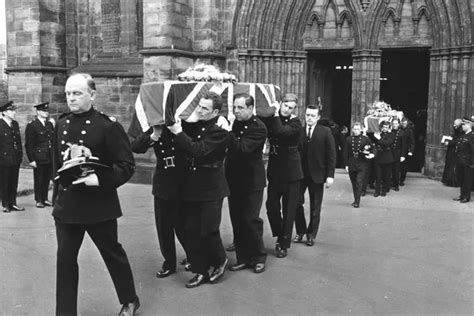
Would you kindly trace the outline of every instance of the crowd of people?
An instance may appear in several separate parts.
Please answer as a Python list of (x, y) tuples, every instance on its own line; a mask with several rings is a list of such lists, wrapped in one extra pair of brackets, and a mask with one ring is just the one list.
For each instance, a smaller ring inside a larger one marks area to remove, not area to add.
[[(249, 269), (256, 273), (265, 272), (267, 255), (263, 240), (263, 221), (260, 215), (266, 186), (266, 213), (275, 242), (275, 257), (285, 259), (292, 242), (313, 246), (319, 230), (324, 190), (333, 184), (337, 158), (337, 146), (341, 148), (341, 162), (349, 174), (354, 194), (353, 208), (359, 208), (368, 187), (375, 188), (374, 197), (385, 197), (390, 190), (398, 191), (405, 181), (408, 161), (414, 152), (413, 132), (405, 118), (380, 122), (380, 131), (367, 131), (359, 121), (353, 124), (351, 133), (338, 146), (330, 127), (321, 120), (320, 108), (314, 105), (305, 106), (304, 123), (295, 115), (299, 100), (295, 94), (285, 94), (281, 102), (273, 102), (274, 114), (270, 117), (260, 118), (255, 115), (255, 99), (247, 94), (234, 95), (231, 114), (226, 118), (219, 115), (223, 105), (222, 97), (212, 92), (203, 94), (195, 111), (195, 121), (187, 122), (177, 118), (167, 126), (152, 126), (145, 132), (130, 128), (127, 134), (115, 119), (97, 111), (93, 105), (97, 93), (93, 78), (87, 74), (74, 74), (67, 79), (65, 90), (69, 112), (61, 115), (56, 124), (48, 116), (48, 103), (35, 105), (37, 118), (27, 125), (25, 133), (25, 146), (30, 165), (34, 170), (34, 196), (38, 209), (52, 205), (58, 248), (57, 252), (56, 315), (77, 315), (78, 275), (77, 257), (86, 231), (98, 248), (108, 268), (122, 307), (119, 315), (134, 315), (140, 305), (127, 255), (118, 240), (117, 220), (122, 214), (116, 189), (129, 180), (135, 169), (133, 153), (141, 154), (153, 147), (156, 158), (152, 189), (156, 227), (160, 248), (164, 261), (155, 277), (164, 278), (176, 273), (178, 263), (175, 241), (176, 236), (187, 257), (179, 263), (195, 275), (184, 285), (189, 288), (220, 281), (227, 270), (236, 271)], [(2, 205), (5, 212), (25, 210), (16, 203), (18, 174), (23, 154), (21, 140), (13, 102), (7, 102), (1, 107), (0, 134), (0, 167)], [(474, 137), (472, 131), (472, 121), (465, 119), (460, 122), (463, 132), (453, 141), (461, 193), (458, 200), (464, 203), (470, 201), (471, 167), (474, 163)], [(223, 200), (227, 197), (228, 201), (236, 260), (231, 264), (221, 239), (220, 230)], [(71, 179), (60, 172), (72, 162), (77, 161), (77, 175)], [(48, 188), (52, 173), (56, 176), (52, 204), (48, 199)], [(304, 200), (307, 190), (309, 197), (309, 219), (305, 219)], [(268, 145), (268, 164), (265, 170), (264, 147)], [(92, 158), (100, 162), (93, 165)], [(293, 226), (297, 232), (293, 238)]]

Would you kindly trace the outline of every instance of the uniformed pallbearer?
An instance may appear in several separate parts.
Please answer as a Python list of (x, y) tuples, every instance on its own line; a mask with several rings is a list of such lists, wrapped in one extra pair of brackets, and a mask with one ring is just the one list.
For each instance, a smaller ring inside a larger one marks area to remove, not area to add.
[(41, 208), (53, 205), (48, 200), (48, 195), (49, 185), (52, 175), (52, 144), (54, 127), (53, 123), (49, 118), (49, 102), (45, 102), (34, 106), (36, 110), (37, 118), (27, 124), (25, 131), (25, 147), (27, 156), (30, 162), (30, 166), (33, 167), (34, 183), (34, 196), (36, 203), (36, 207)]
[(239, 94), (234, 97), (233, 110), (236, 117), (232, 127), (231, 136), (231, 142), (225, 163), (226, 177), (229, 185), (230, 193), (228, 199), (230, 216), (234, 234), (234, 242), (236, 253), (237, 263), (229, 268), (233, 271), (252, 268), (256, 274), (263, 272), (265, 268), (266, 255), (263, 242), (263, 221), (259, 216), (263, 198), (263, 190), (266, 185), (264, 164), (262, 157), (262, 152), (267, 136), (267, 131), (263, 122), (253, 114), (254, 106), (254, 98), (246, 94)]
[(456, 153), (456, 173), (459, 185), (460, 185), (460, 197), (453, 199), (462, 203), (466, 203), (470, 201), (471, 197), (472, 179), (472, 174), (474, 166), (474, 134), (472, 131), (473, 122), (468, 118), (463, 118), (462, 123), (462, 129), (464, 133), (458, 140), (456, 144), (455, 155)]
[(16, 199), (20, 166), (22, 159), (22, 148), (21, 137), (18, 122), (15, 120), (16, 108), (12, 101), (0, 105), (0, 111), (2, 115), (0, 122), (0, 196), (2, 200), (3, 212), (20, 211), (24, 211), (24, 208), (17, 205)]
[(71, 112), (61, 116), (56, 124), (54, 136), (54, 150), (53, 157), (55, 169), (62, 167), (71, 143), (99, 159), (101, 163), (108, 166), (73, 182), (69, 187), (59, 184), (54, 204), (53, 214), (55, 222), (58, 247), (57, 258), (56, 315), (77, 315), (78, 271), (77, 257), (86, 231), (98, 248), (112, 278), (119, 300), (123, 305), (119, 315), (134, 315), (139, 306), (132, 273), (126, 253), (118, 241), (117, 220), (122, 215), (117, 188), (129, 180), (135, 169), (134, 160), (127, 135), (119, 123), (96, 110), (92, 105), (96, 94), (95, 83), (89, 74), (73, 74), (66, 82), (65, 90), (68, 106)]

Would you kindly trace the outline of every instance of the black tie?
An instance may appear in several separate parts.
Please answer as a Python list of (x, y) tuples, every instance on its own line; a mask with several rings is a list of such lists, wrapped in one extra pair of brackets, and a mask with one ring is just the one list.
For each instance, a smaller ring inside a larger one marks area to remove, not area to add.
[(309, 126), (308, 129), (307, 138), (308, 142), (311, 138), (311, 128), (313, 127)]

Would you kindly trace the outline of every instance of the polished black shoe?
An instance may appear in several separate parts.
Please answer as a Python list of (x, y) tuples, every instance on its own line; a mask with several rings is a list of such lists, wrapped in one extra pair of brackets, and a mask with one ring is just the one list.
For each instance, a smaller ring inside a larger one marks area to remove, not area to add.
[(188, 283), (186, 283), (186, 288), (194, 288), (200, 286), (201, 284), (209, 282), (209, 277), (205, 275), (201, 274), (195, 274), (193, 278), (188, 281)]
[(136, 312), (139, 308), (140, 307), (140, 303), (138, 297), (131, 302), (127, 304), (123, 304), (122, 308), (118, 315), (121, 316), (134, 316)]
[(36, 202), (36, 207), (39, 208), (45, 208), (45, 204), (42, 202)]
[(43, 204), (46, 206), (52, 206), (52, 202), (51, 202), (47, 200), (43, 201)]
[(17, 211), (25, 211), (25, 208), (21, 207), (17, 205), (12, 205), (12, 210)]
[(167, 269), (162, 269), (156, 273), (156, 277), (159, 278), (164, 278), (169, 276), (174, 273), (175, 273), (175, 270)]
[(257, 263), (253, 268), (254, 273), (261, 273), (265, 271), (265, 263)]
[(399, 187), (397, 185), (394, 189), (394, 191), (399, 191)]
[(359, 202), (353, 202), (352, 205), (354, 208), (359, 208)]
[(404, 186), (405, 185), (403, 181), (399, 183), (399, 186)]
[(300, 243), (302, 241), (304, 234), (296, 234), (296, 235), (293, 240), (293, 242), (298, 243)]
[(380, 195), (380, 193), (376, 192), (375, 194), (374, 192), (374, 197), (379, 197)]
[(231, 252), (235, 251), (236, 249), (235, 250), (235, 245), (236, 244), (232, 243), (224, 250)]
[(4, 206), (3, 211), (5, 213), (10, 213), (11, 211), (11, 209), (9, 208), (5, 208)]
[(229, 263), (229, 259), (227, 257), (224, 262), (218, 267), (214, 268), (213, 272), (211, 274), (209, 279), (210, 283), (217, 283), (218, 280), (222, 278), (227, 268)]
[(471, 200), (464, 198), (460, 200), (460, 203), (467, 203)]
[(246, 263), (238, 263), (234, 265), (231, 265), (229, 268), (230, 271), (237, 271), (250, 268), (251, 267), (250, 264)]
[(464, 198), (460, 196), (452, 199), (454, 200), (452, 201), (460, 201)]
[(276, 253), (276, 257), (279, 258), (283, 258), (287, 256), (287, 250), (280, 247), (277, 251)]
[(306, 245), (311, 247), (312, 246), (314, 245), (314, 238), (309, 237), (306, 242)]
[(362, 197), (366, 195), (366, 191), (362, 191), (361, 194)]
[(185, 271), (191, 271), (192, 269), (191, 263), (187, 262), (184, 266)]
[(386, 195), (385, 191), (384, 193), (383, 191), (381, 194), (382, 197), (385, 197)]

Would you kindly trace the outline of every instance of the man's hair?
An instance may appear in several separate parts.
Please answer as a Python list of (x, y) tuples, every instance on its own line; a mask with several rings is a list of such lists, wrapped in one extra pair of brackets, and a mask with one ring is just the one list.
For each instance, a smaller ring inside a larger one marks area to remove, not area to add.
[(400, 124), (401, 122), (398, 118), (394, 118), (393, 120), (392, 118), (392, 123), (396, 121)]
[(208, 100), (212, 100), (213, 108), (213, 110), (216, 109), (219, 111), (221, 110), (223, 105), (223, 101), (221, 96), (213, 92), (209, 92), (211, 91), (207, 92), (200, 98)]
[(247, 107), (252, 106), (254, 106), (255, 102), (254, 103), (254, 98), (248, 94), (244, 93), (239, 93), (234, 96), (233, 100), (235, 103), (235, 100), (240, 98), (244, 98), (245, 102), (245, 104)]
[(95, 91), (96, 89), (96, 85), (94, 80), (90, 74), (86, 73), (72, 73), (69, 78), (76, 76), (80, 76), (86, 79), (87, 84), (89, 89)]
[(296, 94), (290, 93), (286, 93), (283, 98), (282, 101), (283, 102), (293, 102), (298, 103), (298, 98)]
[(385, 120), (381, 122), (380, 121), (379, 127), (382, 128), (384, 126), (390, 126), (390, 122), (386, 120)]
[(353, 128), (356, 126), (360, 126), (362, 129), (363, 127), (361, 122), (356, 122), (353, 124)]
[(311, 104), (307, 106), (306, 109), (306, 110), (309, 109), (316, 110), (318, 111), (318, 115), (322, 114), (321, 113), (321, 112), (320, 108), (317, 105)]

